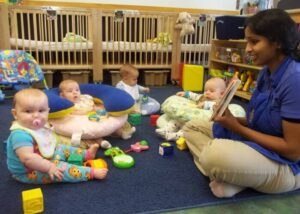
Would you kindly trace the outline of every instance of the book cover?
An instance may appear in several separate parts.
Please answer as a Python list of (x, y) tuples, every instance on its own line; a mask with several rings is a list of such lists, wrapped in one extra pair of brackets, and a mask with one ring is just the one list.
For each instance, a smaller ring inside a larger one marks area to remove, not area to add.
[(232, 99), (240, 84), (241, 84), (241, 80), (237, 79), (233, 79), (229, 84), (226, 89), (223, 96), (217, 103), (210, 120), (215, 120), (213, 119), (217, 116), (222, 116)]

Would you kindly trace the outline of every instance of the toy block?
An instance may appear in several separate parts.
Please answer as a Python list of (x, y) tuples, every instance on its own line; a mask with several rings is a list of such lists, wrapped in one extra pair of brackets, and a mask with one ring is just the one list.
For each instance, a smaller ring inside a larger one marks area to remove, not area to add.
[(186, 150), (188, 148), (184, 138), (182, 137), (181, 137), (176, 141), (176, 145), (179, 150)]
[(141, 114), (136, 114), (136, 113), (134, 114), (129, 114), (128, 118), (128, 122), (132, 125), (137, 125), (141, 124)]
[(152, 115), (150, 115), (150, 123), (152, 126), (156, 126), (157, 124), (157, 120), (160, 116), (161, 115), (154, 114)]
[(71, 154), (68, 159), (67, 162), (71, 164), (79, 165), (79, 166), (83, 165), (83, 156), (81, 155), (75, 154)]
[(22, 191), (23, 210), (25, 214), (34, 213), (40, 213), (44, 211), (44, 207), (43, 196), (42, 192), (40, 188), (36, 188), (30, 190)]
[(183, 68), (182, 81), (182, 87), (184, 91), (203, 91), (204, 70), (204, 67), (200, 65), (198, 65), (184, 64)]
[(159, 147), (159, 154), (163, 156), (170, 156), (174, 154), (174, 146), (171, 144), (167, 142), (163, 142), (165, 143), (161, 143)]

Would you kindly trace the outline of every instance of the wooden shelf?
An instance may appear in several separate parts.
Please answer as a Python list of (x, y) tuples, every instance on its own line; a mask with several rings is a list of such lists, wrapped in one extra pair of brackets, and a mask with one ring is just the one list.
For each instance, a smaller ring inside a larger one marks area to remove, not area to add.
[(253, 95), (249, 92), (242, 91), (238, 90), (237, 92), (236, 90), (235, 96), (248, 100), (250, 100), (252, 96)]
[(241, 68), (249, 69), (253, 70), (257, 70), (258, 71), (262, 69), (263, 68), (259, 66), (249, 65), (250, 64), (236, 63), (230, 62), (217, 59), (211, 59), (211, 62), (215, 62), (220, 64), (229, 65), (235, 66)]

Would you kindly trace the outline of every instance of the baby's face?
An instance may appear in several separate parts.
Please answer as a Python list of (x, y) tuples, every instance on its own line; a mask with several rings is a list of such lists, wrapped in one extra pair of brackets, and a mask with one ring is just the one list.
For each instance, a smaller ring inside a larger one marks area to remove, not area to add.
[(47, 122), (48, 118), (49, 110), (47, 97), (45, 96), (40, 97), (40, 96), (23, 96), (18, 99), (12, 112), (15, 119), (19, 124), (27, 128), (34, 130), (40, 129), (40, 128), (44, 127)]
[(224, 90), (221, 89), (216, 83), (212, 82), (209, 82), (209, 81), (205, 84), (205, 88), (204, 95), (206, 99), (206, 100), (210, 101), (217, 100), (221, 98)]
[(81, 93), (80, 90), (79, 86), (78, 84), (74, 82), (75, 83), (67, 83), (63, 88), (60, 94), (63, 97), (74, 103), (78, 102), (80, 98)]
[(136, 72), (128, 74), (128, 76), (123, 80), (127, 85), (134, 86), (137, 84), (138, 77), (138, 73)]

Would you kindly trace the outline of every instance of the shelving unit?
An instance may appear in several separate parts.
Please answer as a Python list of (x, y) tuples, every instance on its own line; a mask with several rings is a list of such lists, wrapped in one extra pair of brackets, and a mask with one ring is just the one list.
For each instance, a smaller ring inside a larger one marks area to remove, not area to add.
[[(244, 40), (212, 40), (211, 53), (210, 55), (209, 66), (210, 69), (214, 69), (227, 70), (228, 66), (233, 66), (240, 70), (248, 70), (246, 71), (256, 72), (255, 75), (263, 68), (261, 67), (252, 65), (241, 62), (238, 63), (232, 62), (228, 59), (222, 55), (221, 57), (220, 55), (220, 51), (222, 48), (225, 49), (229, 48), (240, 52), (241, 59), (243, 59), (243, 55), (245, 52), (246, 45), (246, 41)], [(249, 100), (251, 99), (251, 93), (249, 92), (241, 91), (237, 91), (235, 95), (244, 99)]]

